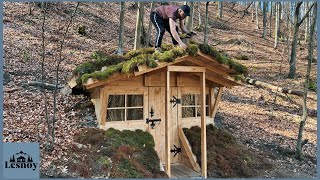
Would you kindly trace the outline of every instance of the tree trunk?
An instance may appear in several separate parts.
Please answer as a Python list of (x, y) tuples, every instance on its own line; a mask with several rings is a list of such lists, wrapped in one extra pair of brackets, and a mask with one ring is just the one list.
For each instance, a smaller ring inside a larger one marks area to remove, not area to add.
[(201, 19), (201, 13), (200, 8), (201, 2), (199, 2), (198, 5), (198, 24), (199, 28), (200, 28), (202, 24)]
[(193, 28), (193, 24), (194, 10), (194, 2), (190, 2), (190, 6), (189, 4), (190, 10), (190, 16), (187, 16), (186, 21), (186, 27), (188, 31), (191, 31)]
[(208, 42), (208, 36), (207, 38), (208, 32), (208, 10), (209, 2), (206, 2), (206, 11), (205, 20), (205, 24), (204, 39), (204, 44), (207, 44)]
[(262, 38), (265, 39), (266, 39), (267, 29), (267, 17), (266, 13), (267, 7), (267, 2), (263, 2), (263, 31)]
[(311, 65), (313, 57), (314, 45), (314, 37), (315, 27), (317, 16), (317, 3), (315, 3), (313, 13), (314, 16), (313, 17), (312, 24), (310, 28), (311, 29), (310, 32), (308, 48), (308, 64), (306, 77), (304, 91), (303, 109), (303, 113), (300, 124), (296, 148), (296, 157), (299, 159), (301, 159), (302, 155), (302, 148), (303, 144), (302, 139), (304, 128), (306, 122), (307, 116), (307, 107), (306, 103), (308, 92), (309, 86), (309, 82), (311, 69)]
[[(309, 43), (308, 42), (309, 33), (310, 19), (310, 14), (312, 13), (308, 13), (305, 24), (305, 34), (304, 32), (305, 40), (305, 44)], [(306, 13), (309, 8), (309, 2), (305, 2), (305, 11)]]
[(271, 33), (272, 35), (272, 8), (273, 4), (271, 1), (270, 4), (271, 2), (270, 6), (270, 10), (269, 14), (270, 12), (269, 17), (270, 21), (269, 19), (270, 22), (268, 23), (270, 24), (269, 27), (270, 27), (269, 30), (269, 36), (272, 37)]
[(222, 15), (223, 7), (222, 1), (219, 1), (218, 4), (218, 13), (217, 14), (218, 18), (222, 19)]
[(291, 52), (289, 64), (290, 65), (290, 69), (288, 77), (292, 79), (294, 79), (296, 75), (296, 51), (298, 39), (299, 23), (300, 7), (302, 3), (303, 2), (298, 2), (295, 9), (294, 16), (294, 29), (293, 38), (291, 46)]
[(256, 21), (257, 29), (260, 29), (259, 24), (259, 16), (258, 18), (259, 12), (258, 11), (259, 3), (257, 2), (255, 2), (256, 8)]
[(279, 2), (277, 2), (275, 3), (276, 9), (276, 18), (275, 33), (275, 40), (274, 49), (276, 49), (278, 45), (279, 28), (280, 18), (280, 9), (279, 5), (280, 6)]
[(144, 12), (143, 4), (142, 2), (138, 2), (138, 8), (136, 20), (135, 38), (134, 45), (134, 50), (140, 49), (141, 47), (141, 38), (142, 26), (143, 10)]
[(251, 11), (251, 21), (254, 22), (254, 8), (255, 10), (254, 1), (251, 7), (252, 8)]
[[(146, 42), (148, 46), (152, 43), (150, 43), (151, 36), (152, 22), (150, 19), (149, 21), (147, 35), (147, 37)], [(150, 13), (151, 13), (154, 8), (155, 4), (154, 2), (151, 2)]]
[(52, 139), (51, 150), (53, 150), (55, 139), (55, 126), (57, 110), (57, 97), (58, 89), (59, 77), (60, 65), (63, 60), (62, 56), (65, 40), (68, 34), (70, 26), (71, 26), (73, 18), (75, 15), (80, 4), (80, 2), (78, 2), (76, 7), (68, 22), (67, 26), (66, 24), (66, 29), (63, 35), (63, 37), (60, 43), (59, 54), (57, 61), (56, 65), (57, 63), (55, 74), (56, 78), (55, 87), (53, 98), (54, 96), (53, 105), (53, 109), (52, 126), (52, 130), (51, 134)]
[(294, 90), (289, 89), (280, 87), (267, 83), (254, 79), (250, 78), (246, 78), (246, 83), (259, 87), (261, 87), (273, 90), (274, 91), (280, 92), (286, 94), (290, 94), (298, 96), (303, 96), (303, 92), (302, 91)]
[(124, 2), (120, 2), (120, 23), (119, 32), (118, 47), (117, 54), (119, 55), (123, 55), (123, 46), (124, 38), (123, 40), (124, 36), (124, 16), (125, 6), (125, 2), (123, 1)]

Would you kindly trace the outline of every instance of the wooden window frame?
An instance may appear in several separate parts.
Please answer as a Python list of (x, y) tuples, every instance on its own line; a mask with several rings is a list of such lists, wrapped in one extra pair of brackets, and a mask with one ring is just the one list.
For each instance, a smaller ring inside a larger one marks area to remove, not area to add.
[[(108, 112), (108, 110), (123, 110), (123, 108), (125, 112), (124, 115), (124, 120), (119, 120), (109, 121), (107, 118), (108, 117), (106, 113), (106, 123), (107, 122), (125, 122), (130, 121), (128, 122), (135, 121), (139, 121), (144, 120), (144, 94), (138, 93), (132, 93), (134, 94), (128, 93), (119, 94), (117, 93), (108, 93), (107, 96), (108, 100), (110, 95), (122, 95), (126, 96), (123, 98), (125, 99), (124, 103), (124, 107), (108, 107), (108, 103), (107, 106), (106, 112)], [(129, 95), (141, 95), (143, 99), (142, 102), (142, 106), (128, 107), (127, 106), (127, 96)], [(131, 120), (127, 120), (127, 110), (129, 109), (142, 109), (143, 114), (142, 115), (142, 119)]]
[[(197, 95), (201, 95), (200, 94), (196, 94), (192, 93), (194, 94), (188, 93), (190, 94), (182, 94), (181, 98), (181, 102), (182, 100), (182, 96), (185, 95), (194, 95), (195, 97), (195, 105), (182, 105), (182, 103), (181, 104), (181, 110), (182, 112), (182, 108), (193, 108), (194, 106), (195, 110), (195, 117), (191, 116), (193, 117), (183, 117), (183, 114), (181, 114), (182, 119), (195, 118), (200, 118), (201, 116), (202, 115), (198, 116), (197, 113), (197, 108), (201, 108), (201, 104), (197, 105)], [(206, 112), (206, 116), (204, 117), (209, 117), (210, 114), (210, 108), (209, 104), (207, 105), (206, 103), (205, 108), (209, 107), (208, 112)], [(208, 100), (211, 100), (209, 99), (209, 95), (210, 94), (206, 94), (206, 98), (207, 96), (208, 95)], [(208, 113), (209, 113), (208, 116), (207, 113)], [(207, 102), (207, 99), (206, 100)]]

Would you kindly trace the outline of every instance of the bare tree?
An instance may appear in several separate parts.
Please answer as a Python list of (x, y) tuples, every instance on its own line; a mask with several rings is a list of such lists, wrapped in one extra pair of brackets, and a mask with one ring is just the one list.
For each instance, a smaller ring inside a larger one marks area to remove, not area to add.
[(269, 31), (269, 36), (272, 37), (271, 35), (272, 33), (272, 21), (273, 15), (272, 17), (273, 12), (272, 11), (273, 9), (272, 8), (273, 4), (271, 0), (270, 4), (271, 2), (270, 6), (269, 19), (270, 19), (269, 22), (269, 28), (270, 26)]
[(262, 38), (266, 39), (267, 29), (267, 17), (266, 13), (267, 7), (267, 2), (264, 1), (263, 4), (263, 31)]
[(307, 107), (306, 102), (308, 93), (310, 76), (312, 59), (313, 59), (314, 43), (314, 38), (315, 28), (317, 16), (317, 2), (315, 2), (313, 9), (313, 18), (312, 23), (310, 28), (310, 32), (308, 48), (308, 64), (306, 76), (304, 91), (303, 106), (303, 114), (300, 123), (298, 136), (296, 148), (296, 157), (299, 159), (301, 159), (302, 155), (302, 149), (303, 145), (307, 143), (307, 140), (304, 140), (302, 143), (302, 139), (304, 128), (306, 121), (308, 112), (307, 111)]
[(280, 26), (279, 22), (280, 24), (280, 2), (276, 2), (275, 4), (276, 8), (276, 18), (275, 33), (275, 40), (274, 49), (276, 49), (278, 45), (279, 27), (280, 29), (279, 24)]
[(292, 43), (290, 61), (290, 69), (288, 77), (292, 79), (294, 79), (296, 75), (296, 51), (298, 38), (298, 34), (299, 28), (303, 22), (307, 15), (314, 5), (314, 4), (311, 5), (306, 13), (301, 19), (299, 18), (300, 14), (300, 8), (302, 4), (302, 2), (298, 2), (296, 5), (294, 15), (294, 30), (293, 39)]
[(186, 27), (188, 31), (191, 31), (193, 28), (194, 10), (194, 2), (190, 2), (190, 6), (189, 4), (190, 10), (190, 16), (187, 17), (186, 22)]
[(123, 55), (123, 50), (124, 34), (124, 18), (125, 6), (125, 2), (123, 1), (121, 2), (120, 3), (120, 23), (119, 32), (118, 47), (117, 54), (119, 55)]
[[(146, 41), (146, 45), (149, 46), (150, 45), (151, 33), (152, 26), (152, 22), (153, 21), (149, 20), (148, 28)], [(150, 14), (154, 8), (155, 4), (154, 2), (151, 2), (150, 10)]]
[(218, 4), (218, 10), (217, 14), (218, 18), (222, 19), (222, 17), (223, 5), (222, 1), (219, 1)]
[[(309, 43), (308, 42), (308, 38), (310, 23), (310, 12), (309, 12), (306, 19), (305, 26), (305, 35), (304, 33), (305, 39), (305, 44)], [(309, 7), (309, 2), (305, 2), (304, 6), (304, 10), (306, 13)]]
[(259, 14), (258, 10), (259, 6), (259, 3), (257, 2), (255, 2), (256, 18), (256, 21), (257, 29), (260, 29), (259, 24), (259, 16), (258, 18)]
[(142, 2), (138, 2), (138, 8), (136, 22), (135, 39), (134, 44), (134, 48), (135, 50), (141, 48), (141, 38), (142, 26), (143, 16), (144, 6)]
[(205, 20), (205, 24), (204, 39), (204, 44), (207, 44), (208, 42), (208, 36), (207, 38), (208, 32), (208, 12), (209, 2), (206, 2), (206, 11)]

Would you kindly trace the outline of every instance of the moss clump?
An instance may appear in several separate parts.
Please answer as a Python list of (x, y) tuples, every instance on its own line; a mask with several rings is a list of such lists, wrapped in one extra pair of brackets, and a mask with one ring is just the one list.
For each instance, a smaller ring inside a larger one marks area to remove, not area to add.
[(315, 81), (311, 79), (309, 81), (309, 87), (308, 85), (309, 90), (316, 91), (317, 91), (317, 85), (316, 81)]
[(127, 61), (123, 64), (122, 72), (126, 73), (130, 73), (134, 71), (134, 70), (138, 65), (146, 63), (147, 59), (147, 55), (145, 54), (141, 54), (137, 56), (132, 58), (131, 60)]
[(238, 55), (234, 57), (237, 59), (240, 60), (247, 60), (250, 58), (246, 55)]
[(78, 29), (78, 33), (83, 36), (86, 36), (87, 35), (86, 28), (85, 26), (79, 26)]
[(172, 44), (163, 44), (162, 43), (161, 48), (163, 51), (168, 51), (174, 48), (174, 45)]
[[(271, 168), (271, 164), (266, 161), (257, 154), (252, 152), (246, 147), (242, 145), (237, 143), (236, 139), (229, 133), (222, 130), (218, 129), (212, 125), (207, 125), (207, 136), (212, 138), (207, 143), (207, 159), (208, 177), (221, 178), (240, 178), (255, 177), (258, 172), (256, 169), (262, 170)], [(184, 128), (183, 130), (186, 136), (190, 143), (193, 152), (196, 156), (200, 165), (201, 163), (201, 131), (200, 127), (191, 127), (190, 129)]]
[(236, 82), (237, 81), (245, 82), (245, 78), (244, 75), (240, 74), (242, 75), (236, 75), (232, 76)]
[(200, 44), (199, 47), (200, 51), (204, 53), (213, 57), (221, 63), (227, 65), (232, 69), (234, 69), (237, 73), (238, 74), (242, 74), (245, 76), (247, 76), (248, 72), (248, 69), (243, 65), (233, 60), (228, 57), (223, 55), (216, 50), (212, 47), (206, 44)]
[(112, 65), (108, 67), (103, 71), (96, 71), (92, 73), (88, 74), (83, 74), (81, 77), (81, 83), (86, 83), (89, 78), (92, 78), (98, 80), (102, 80), (106, 79), (116, 72), (120, 72), (122, 70), (124, 63), (125, 62), (123, 62), (116, 65)]
[(73, 75), (80, 75), (87, 74), (91, 73), (95, 71), (100, 71), (102, 67), (106, 66), (115, 65), (128, 60), (128, 59), (122, 56), (118, 55), (106, 55), (101, 52), (97, 51), (92, 54), (92, 58), (96, 60), (95, 61), (91, 61), (85, 62), (82, 64), (76, 67), (76, 68), (73, 73), (75, 74)]
[(230, 60), (229, 59), (228, 64), (230, 68), (235, 70), (238, 74), (242, 74), (242, 75), (246, 76), (248, 75), (248, 71), (247, 67), (246, 67), (243, 65), (239, 63), (232, 60)]
[(127, 130), (121, 131), (112, 128), (105, 131), (95, 128), (85, 128), (77, 132), (74, 138), (77, 143), (84, 144), (80, 148), (73, 144), (69, 149), (73, 161), (68, 161), (68, 166), (71, 174), (75, 172), (87, 178), (91, 178), (93, 176), (110, 174), (110, 178), (152, 178), (156, 177), (165, 178), (167, 176), (159, 171), (159, 158), (154, 148), (155, 144), (152, 135), (147, 132), (141, 130), (131, 131)]
[(147, 59), (146, 63), (148, 67), (153, 68), (157, 67), (158, 65), (155, 60), (154, 56), (150, 55), (149, 55)]
[(193, 56), (197, 56), (198, 50), (198, 46), (195, 44), (189, 44), (187, 49), (186, 50), (189, 55)]
[(129, 59), (130, 59), (139, 55), (144, 54), (150, 54), (154, 53), (155, 49), (154, 51), (154, 48), (143, 48), (136, 50), (132, 50), (125, 54), (124, 56)]
[(180, 57), (186, 55), (186, 51), (179, 47), (175, 47), (171, 50), (174, 55), (175, 59), (177, 57)]
[(174, 54), (171, 50), (167, 51), (166, 51), (162, 53), (155, 53), (154, 56), (157, 57), (155, 58), (159, 60), (159, 62), (171, 62), (175, 59)]

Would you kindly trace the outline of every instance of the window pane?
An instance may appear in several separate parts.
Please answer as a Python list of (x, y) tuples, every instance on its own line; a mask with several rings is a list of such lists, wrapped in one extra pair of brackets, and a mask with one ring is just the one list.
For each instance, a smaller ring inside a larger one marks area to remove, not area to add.
[(125, 105), (125, 95), (109, 95), (108, 102), (108, 108), (113, 107), (124, 107)]
[[(197, 96), (197, 105), (201, 105), (201, 98), (200, 94), (195, 95)], [(206, 94), (206, 105), (209, 105), (209, 96), (210, 95)]]
[(182, 118), (193, 117), (195, 117), (195, 107), (182, 107)]
[[(201, 116), (201, 107), (197, 107), (197, 117)], [(209, 108), (207, 105), (206, 110), (206, 116), (209, 116)]]
[(136, 107), (141, 106), (139, 107), (143, 106), (143, 95), (127, 95), (127, 107)]
[(195, 95), (191, 94), (185, 94), (183, 95), (182, 96), (182, 106), (185, 105), (195, 105)]
[(143, 108), (135, 108), (133, 109), (127, 109), (127, 120), (143, 120)]
[(107, 121), (123, 121), (125, 120), (124, 115), (125, 117), (125, 110), (123, 109), (108, 109), (107, 112)]

